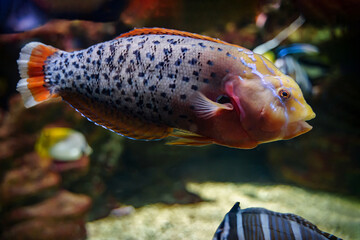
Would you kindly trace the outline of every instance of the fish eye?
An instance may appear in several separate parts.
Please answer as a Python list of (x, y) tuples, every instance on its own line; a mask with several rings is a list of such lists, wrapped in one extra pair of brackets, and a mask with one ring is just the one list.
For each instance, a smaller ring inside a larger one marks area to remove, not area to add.
[(216, 102), (221, 104), (230, 103), (231, 103), (230, 97), (226, 95), (221, 95), (217, 97)]
[(290, 98), (291, 96), (291, 94), (289, 90), (285, 89), (280, 89), (278, 93), (282, 100), (286, 100)]

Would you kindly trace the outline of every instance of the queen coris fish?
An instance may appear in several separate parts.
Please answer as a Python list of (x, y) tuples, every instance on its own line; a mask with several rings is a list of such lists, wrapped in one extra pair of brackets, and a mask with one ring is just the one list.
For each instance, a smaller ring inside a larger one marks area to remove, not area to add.
[(294, 214), (274, 212), (263, 208), (254, 208), (240, 209), (239, 203), (238, 201), (226, 215), (214, 235), (213, 240), (250, 240), (254, 239), (263, 240), (271, 240), (275, 239), (288, 240), (305, 240), (309, 239), (314, 240), (343, 240), (333, 235), (319, 230), (316, 226), (305, 219)]
[(90, 120), (108, 129), (130, 138), (152, 140), (173, 136), (177, 138), (169, 144), (178, 145), (205, 145), (213, 143), (238, 148), (252, 148), (261, 143), (292, 138), (310, 130), (311, 126), (305, 122), (316, 116), (303, 97), (301, 90), (294, 80), (280, 72), (271, 62), (247, 49), (205, 36), (180, 31), (157, 28), (136, 29), (121, 35), (113, 40), (97, 44), (86, 49), (73, 52), (67, 52), (36, 42), (29, 43), (22, 49), (18, 62), (21, 79), (16, 88), (21, 94), (27, 108), (54, 97), (60, 97)]

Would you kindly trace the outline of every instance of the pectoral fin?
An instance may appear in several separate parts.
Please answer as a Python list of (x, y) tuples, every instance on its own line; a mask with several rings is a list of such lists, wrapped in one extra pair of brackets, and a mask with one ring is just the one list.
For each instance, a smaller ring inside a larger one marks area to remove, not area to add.
[(199, 117), (206, 119), (208, 119), (215, 116), (224, 110), (229, 111), (233, 110), (233, 106), (231, 103), (227, 103), (221, 104), (213, 101), (208, 98), (203, 94), (199, 92), (194, 100), (194, 103), (195, 111)]

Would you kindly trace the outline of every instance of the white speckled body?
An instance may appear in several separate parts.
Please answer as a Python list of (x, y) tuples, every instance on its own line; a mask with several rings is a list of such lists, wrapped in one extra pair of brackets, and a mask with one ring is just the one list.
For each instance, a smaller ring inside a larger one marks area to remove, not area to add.
[[(192, 101), (194, 95), (198, 90), (216, 99), (218, 95), (222, 94), (222, 84), (224, 76), (229, 73), (247, 76), (254, 74), (246, 62), (258, 62), (258, 64), (266, 64), (260, 56), (254, 56), (252, 52), (248, 50), (205, 40), (173, 35), (143, 35), (116, 39), (92, 46), (87, 49), (70, 53), (61, 51), (56, 53), (48, 59), (45, 71), (46, 78), (50, 80), (49, 84), (53, 86), (52, 91), (60, 94), (65, 100), (74, 105), (72, 96), (73, 92), (89, 99), (89, 103), (101, 103), (101, 107), (107, 110), (109, 114), (116, 112), (127, 115), (146, 121), (162, 125), (189, 130), (197, 129), (196, 118)], [(268, 67), (267, 72), (262, 74), (273, 75), (274, 71)]]
[(16, 89), (21, 93), (26, 107), (30, 107), (52, 98), (59, 96), (91, 121), (108, 129), (131, 138), (151, 140), (172, 136), (178, 138), (171, 145), (205, 145), (214, 143), (237, 148), (252, 148), (261, 143), (292, 138), (308, 131), (312, 128), (306, 121), (316, 116), (303, 97), (301, 90), (294, 80), (280, 72), (270, 61), (244, 48), (205, 36), (181, 31), (158, 28), (144, 28), (124, 33), (114, 40), (97, 44), (81, 51), (67, 52), (36, 42), (28, 43), (21, 51), (18, 62), (21, 78)]

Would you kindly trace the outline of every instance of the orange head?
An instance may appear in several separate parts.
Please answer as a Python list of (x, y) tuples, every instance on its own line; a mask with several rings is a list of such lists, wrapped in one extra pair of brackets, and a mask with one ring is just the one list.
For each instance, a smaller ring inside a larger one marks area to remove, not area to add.
[(225, 82), (225, 90), (232, 100), (232, 102), (240, 117), (240, 123), (243, 129), (247, 133), (250, 138), (259, 143), (267, 142), (292, 138), (307, 132), (313, 128), (305, 121), (315, 118), (315, 114), (306, 102), (298, 85), (293, 79), (288, 76), (281, 74), (276, 76), (270, 75), (263, 75), (259, 73), (254, 75), (255, 77), (250, 79), (239, 76), (232, 76), (229, 80)]

